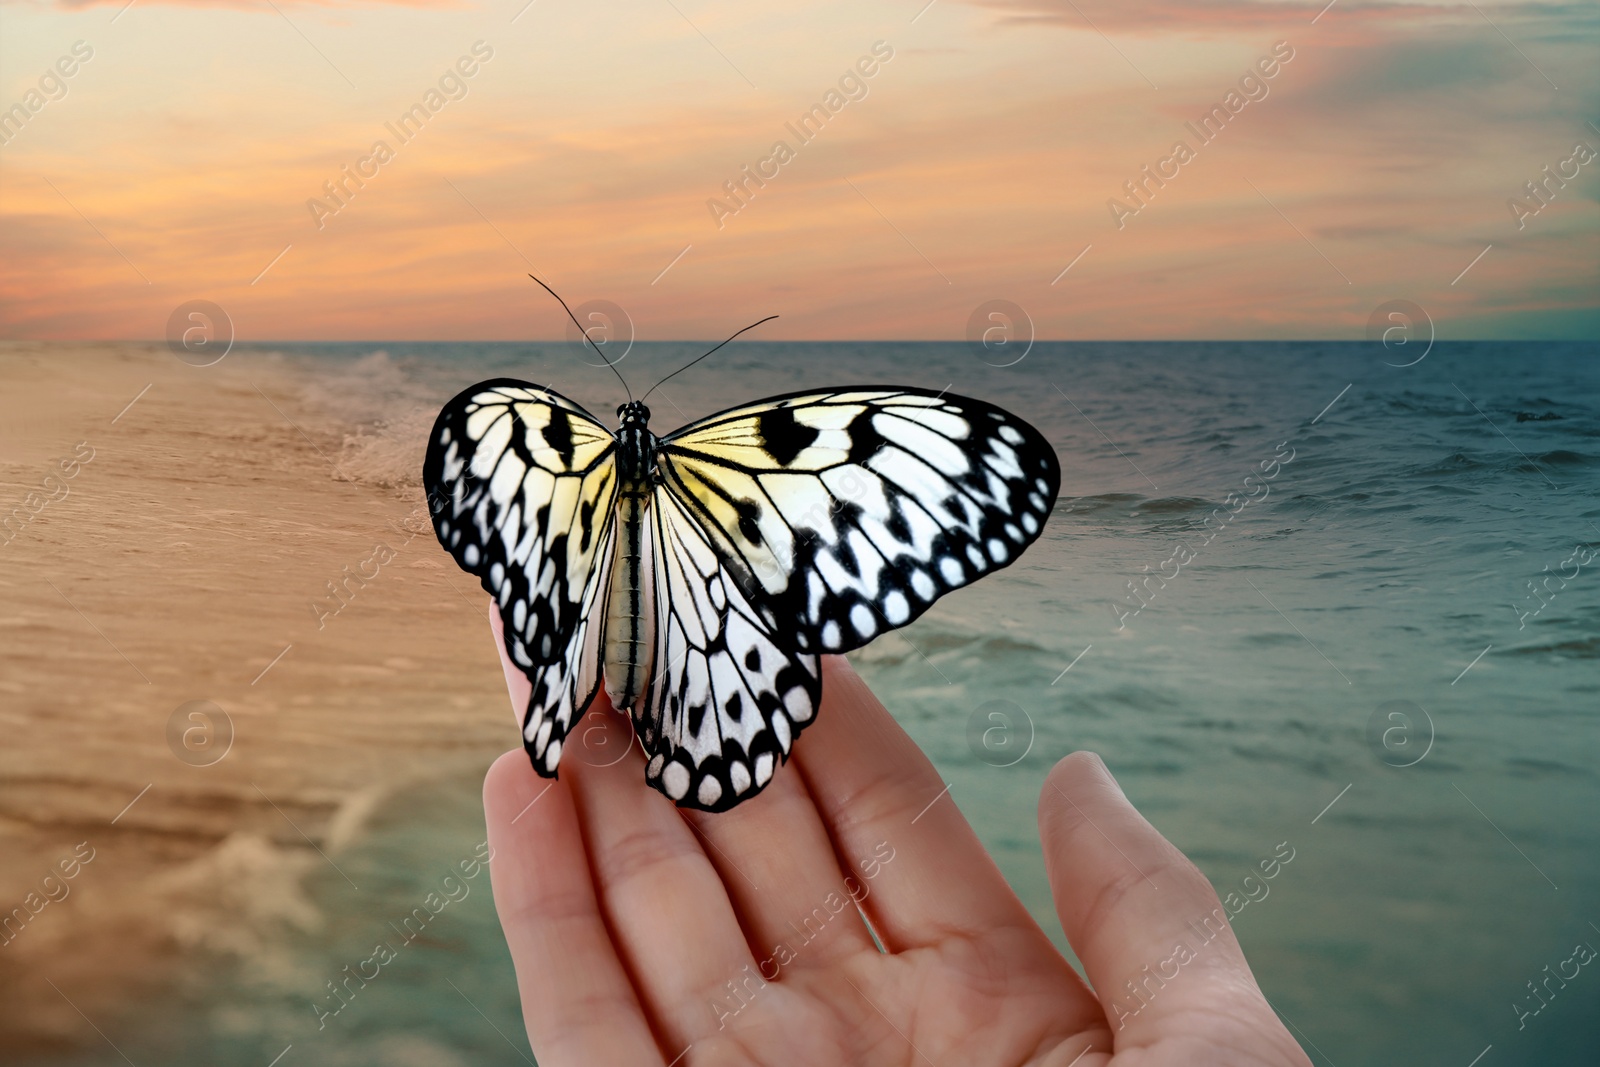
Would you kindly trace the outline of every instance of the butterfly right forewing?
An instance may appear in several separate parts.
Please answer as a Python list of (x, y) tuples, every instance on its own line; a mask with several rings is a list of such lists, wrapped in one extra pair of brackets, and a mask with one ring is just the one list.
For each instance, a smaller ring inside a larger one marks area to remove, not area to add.
[(495, 379), (472, 386), (444, 405), (430, 434), (423, 479), (437, 537), (462, 568), (477, 577), (500, 611), (508, 657), (529, 677), (534, 690), (523, 720), (524, 739), (539, 772), (553, 777), (564, 736), (591, 701), (600, 684), (599, 635), (613, 547), (617, 484), (614, 436), (582, 408), (553, 391), (512, 379)]

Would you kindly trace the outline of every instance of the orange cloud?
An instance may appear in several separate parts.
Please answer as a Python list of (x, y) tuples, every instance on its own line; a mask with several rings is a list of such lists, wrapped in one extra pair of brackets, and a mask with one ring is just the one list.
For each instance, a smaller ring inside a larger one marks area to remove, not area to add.
[[(462, 9), (470, 7), (466, 0), (272, 0), (278, 6), (285, 8), (301, 8), (310, 7), (354, 11), (383, 8), (439, 9), (443, 10)], [(265, 7), (257, 0), (135, 0), (143, 6), (167, 6), (211, 10), (238, 10), (270, 13), (270, 8)], [(66, 11), (77, 11), (97, 7), (122, 8), (132, 6), (129, 0), (53, 0), (53, 6)]]

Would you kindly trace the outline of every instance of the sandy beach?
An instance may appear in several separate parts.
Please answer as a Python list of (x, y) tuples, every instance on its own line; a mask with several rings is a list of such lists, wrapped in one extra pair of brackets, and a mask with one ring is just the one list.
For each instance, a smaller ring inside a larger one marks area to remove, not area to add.
[(271, 357), (233, 355), (211, 368), (188, 367), (160, 346), (36, 346), (13, 342), (0, 350), (0, 720), (0, 904), (10, 915), (0, 946), (0, 1033), (13, 1054), (81, 1051), (84, 1015), (105, 1026), (177, 977), (170, 966), (198, 950), (249, 956), (284, 925), (314, 931), (322, 919), (298, 886), (302, 873), (347, 849), (388, 796), (423, 783), (477, 772), (515, 740), (483, 618), (483, 595), (440, 554), (420, 509), (421, 490), (397, 477), (352, 479), (340, 462), (360, 464), (361, 446), (305, 405)]

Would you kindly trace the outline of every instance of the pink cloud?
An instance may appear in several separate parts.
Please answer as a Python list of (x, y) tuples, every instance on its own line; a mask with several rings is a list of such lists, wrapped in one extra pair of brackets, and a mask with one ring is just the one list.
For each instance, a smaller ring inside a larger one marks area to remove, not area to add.
[[(968, 0), (975, 5), (1004, 12), (1001, 22), (1047, 24), (1145, 36), (1173, 35), (1223, 35), (1249, 30), (1277, 30), (1310, 25), (1315, 19), (1319, 29), (1350, 30), (1353, 24), (1369, 28), (1380, 25), (1481, 21), (1480, 13), (1470, 4), (1373, 3), (1356, 0), (1291, 0), (1282, 3), (1259, 0), (994, 0)], [(1495, 21), (1534, 17), (1569, 18), (1587, 16), (1591, 11), (1581, 4), (1538, 3), (1481, 5)]]

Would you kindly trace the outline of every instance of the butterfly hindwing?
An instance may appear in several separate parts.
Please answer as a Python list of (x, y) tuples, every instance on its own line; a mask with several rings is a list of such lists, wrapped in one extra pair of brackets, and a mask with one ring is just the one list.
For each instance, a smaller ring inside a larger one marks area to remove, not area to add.
[(818, 657), (796, 652), (751, 605), (696, 522), (674, 496), (659, 486), (654, 492), (646, 526), (656, 609), (654, 663), (650, 682), (633, 709), (634, 722), (647, 757), (646, 780), (681, 806), (713, 811), (725, 810), (761, 791), (787, 756), (795, 736), (814, 719), (822, 695)]
[(587, 587), (582, 616), (567, 641), (561, 658), (525, 671), (531, 683), (530, 697), (522, 716), (522, 740), (536, 770), (544, 777), (555, 778), (566, 737), (593, 701), (602, 683), (601, 641), (604, 626), (606, 594), (614, 558), (615, 524), (609, 524), (598, 556), (596, 570)]
[(555, 392), (509, 378), (481, 382), (457, 395), (441, 410), (431, 434), (424, 465), (424, 481), (437, 537), (462, 568), (477, 577), (500, 611), (508, 657), (529, 677), (534, 690), (524, 717), (524, 738), (539, 773), (553, 776), (563, 737), (594, 696), (599, 684), (599, 634), (614, 539), (615, 440), (608, 430), (583, 409)]
[(789, 645), (802, 653), (846, 652), (918, 617), (939, 597), (1011, 562), (1041, 533), (1059, 489), (1059, 464), (1051, 445), (1029, 424), (984, 401), (901, 387), (856, 387), (778, 397), (711, 416), (662, 439), (656, 456), (665, 486), (697, 520), (769, 628), (791, 635)]

